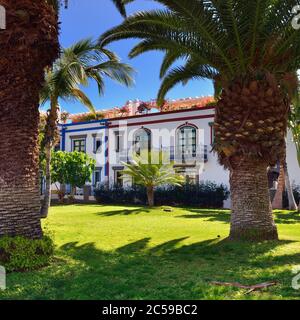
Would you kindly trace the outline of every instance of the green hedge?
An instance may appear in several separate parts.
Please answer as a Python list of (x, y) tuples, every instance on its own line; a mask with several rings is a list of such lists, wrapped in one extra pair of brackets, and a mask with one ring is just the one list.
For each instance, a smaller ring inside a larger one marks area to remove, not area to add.
[[(155, 193), (155, 204), (158, 205), (183, 206), (196, 206), (206, 208), (222, 208), (224, 200), (228, 199), (229, 195), (228, 188), (224, 185), (219, 185), (212, 182), (206, 182), (208, 183), (194, 184), (187, 184), (182, 187), (172, 186), (156, 188)], [(102, 185), (98, 190), (95, 191), (95, 196), (98, 202), (102, 204), (140, 204), (145, 205), (147, 202), (146, 190), (142, 187), (136, 186), (125, 188), (121, 188), (116, 186), (108, 188)]]
[(13, 237), (0, 237), (0, 265), (4, 266), (8, 272), (15, 271), (26, 271), (33, 270), (48, 264), (54, 252), (54, 244), (51, 236), (46, 235), (41, 239), (33, 240), (19, 236)]

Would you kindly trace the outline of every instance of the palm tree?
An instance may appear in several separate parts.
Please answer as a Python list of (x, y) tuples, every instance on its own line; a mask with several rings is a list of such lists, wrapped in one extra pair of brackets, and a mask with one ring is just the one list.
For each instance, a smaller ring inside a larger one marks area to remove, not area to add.
[[(224, 167), (230, 170), (230, 178), (232, 209), (230, 239), (244, 239), (263, 240), (278, 239), (277, 229), (273, 219), (268, 187), (267, 172), (268, 165), (275, 165), (278, 160), (282, 160), (285, 153), (285, 140), (290, 102), (289, 88), (294, 84), (294, 73), (300, 65), (300, 32), (292, 28), (293, 6), (300, 4), (300, 0), (250, 0), (155, 0), (163, 5), (163, 9), (137, 13), (129, 17), (120, 25), (103, 34), (100, 40), (102, 46), (117, 40), (132, 38), (141, 40), (132, 50), (129, 57), (134, 57), (151, 50), (166, 52), (160, 73), (163, 79), (158, 95), (158, 101), (162, 103), (166, 93), (178, 83), (185, 83), (192, 79), (206, 78), (214, 80), (217, 88), (221, 88), (221, 94), (216, 104), (214, 150), (218, 153), (219, 161)], [(185, 60), (182, 66), (177, 66), (168, 71), (175, 61), (181, 58)]]
[(88, 85), (90, 79), (97, 82), (99, 94), (102, 95), (104, 91), (104, 77), (106, 76), (124, 85), (129, 86), (133, 84), (132, 74), (133, 70), (129, 65), (121, 63), (119, 59), (114, 53), (95, 44), (89, 38), (78, 42), (69, 48), (63, 50), (61, 57), (54, 63), (53, 68), (47, 71), (45, 84), (41, 91), (41, 103), (42, 105), (49, 101), (51, 106), (48, 112), (47, 122), (43, 143), (45, 151), (46, 171), (46, 186), (45, 195), (41, 211), (41, 217), (47, 217), (51, 199), (51, 172), (50, 168), (51, 160), (51, 151), (57, 141), (57, 126), (59, 106), (59, 99), (63, 99), (67, 100), (74, 99), (79, 101), (89, 109), (93, 113), (95, 113), (94, 106), (88, 98), (79, 87), (79, 85)]
[(123, 176), (129, 176), (133, 178), (134, 182), (138, 185), (145, 186), (147, 193), (147, 197), (149, 206), (154, 206), (154, 196), (155, 188), (164, 185), (174, 185), (181, 186), (184, 182), (184, 178), (179, 175), (174, 173), (174, 170), (171, 165), (167, 165), (162, 163), (162, 161), (156, 164), (150, 163), (146, 163), (142, 158), (138, 157), (134, 161), (133, 159), (132, 163), (123, 163), (126, 168), (123, 172)]
[[(16, 1), (2, 0), (0, 4), (6, 8), (7, 30), (1, 30), (0, 45), (1, 56), (0, 63), (0, 123), (1, 129), (0, 136), (1, 140), (0, 153), (0, 235), (21, 235), (31, 238), (40, 238), (42, 234), (40, 218), (39, 171), (38, 129), (39, 125), (39, 94), (43, 84), (45, 67), (51, 66), (59, 54), (58, 34), (59, 30), (58, 23), (58, 12), (60, 5), (60, 0), (20, 0)], [(114, 0), (124, 15), (124, 6), (128, 0)]]
[(5, 0), (0, 3), (6, 8), (7, 22), (7, 30), (1, 30), (0, 45), (0, 128), (0, 137), (1, 141), (0, 150), (0, 236), (7, 235), (11, 236), (18, 235), (34, 238), (38, 238), (42, 236), (39, 213), (40, 209), (39, 180), (39, 172), (38, 167), (39, 161), (38, 138), (39, 116), (39, 92), (43, 82), (44, 68), (50, 65), (59, 54), (58, 42), (57, 13), (45, 1), (37, 0), (25, 0), (13, 1)]

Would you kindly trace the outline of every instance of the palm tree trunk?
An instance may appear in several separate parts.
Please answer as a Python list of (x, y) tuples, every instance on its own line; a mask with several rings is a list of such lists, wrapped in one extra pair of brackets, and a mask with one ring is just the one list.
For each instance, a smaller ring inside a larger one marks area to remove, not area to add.
[(287, 95), (278, 82), (275, 75), (267, 73), (258, 80), (256, 75), (249, 74), (245, 77), (238, 77), (222, 89), (222, 93), (216, 104), (215, 123), (215, 137), (214, 148), (218, 153), (219, 162), (231, 171), (230, 181), (232, 189), (232, 223), (230, 235), (232, 239), (267, 240), (278, 239), (277, 229), (273, 219), (267, 173), (267, 168), (284, 159), (285, 151), (285, 140), (287, 129), (287, 122), (290, 105)]
[(42, 204), (41, 211), (41, 218), (47, 218), (48, 216), (49, 210), (51, 203), (51, 195), (52, 197), (51, 188), (51, 184), (52, 186), (51, 179), (51, 162), (52, 150), (51, 145), (52, 144), (48, 143), (45, 146), (45, 161), (46, 159), (45, 179), (46, 183), (44, 197)]
[(147, 193), (148, 205), (151, 207), (155, 206), (154, 205), (154, 188), (152, 187), (147, 187)]
[(66, 186), (65, 184), (61, 184), (59, 189), (58, 190), (58, 195), (60, 203), (63, 203), (64, 201), (64, 200), (66, 193)]
[(16, 1), (2, 0), (1, 4), (6, 8), (7, 18), (7, 29), (1, 31), (0, 44), (0, 166), (0, 237), (5, 235), (12, 236), (20, 235), (32, 238), (40, 238), (42, 234), (40, 219), (39, 150), (38, 146), (39, 106), (39, 92), (43, 83), (44, 69), (47, 65), (51, 64), (58, 54), (58, 43), (57, 16), (51, 6), (40, 0), (20, 0)]
[(230, 238), (236, 240), (271, 240), (278, 239), (277, 229), (273, 219), (271, 204), (269, 195), (267, 173), (268, 163), (262, 160), (255, 160), (244, 157), (236, 157), (231, 161), (230, 177), (232, 208)]
[(76, 186), (71, 186), (71, 191), (70, 196), (74, 199), (75, 199), (76, 191)]
[(280, 167), (280, 171), (278, 179), (277, 189), (273, 200), (272, 203), (272, 208), (275, 209), (283, 209), (283, 193), (285, 189), (285, 174), (283, 165), (281, 163)]
[(293, 210), (293, 211), (297, 210), (297, 205), (294, 196), (292, 187), (290, 181), (288, 170), (288, 166), (286, 160), (285, 160), (283, 165), (285, 174), (285, 182), (288, 198), (289, 206), (289, 210)]
[(44, 139), (46, 164), (46, 185), (44, 197), (42, 204), (41, 211), (41, 218), (47, 218), (49, 211), (51, 203), (51, 184), (52, 186), (51, 177), (51, 164), (52, 150), (58, 138), (57, 128), (58, 114), (59, 107), (58, 106), (58, 98), (51, 98), (51, 108), (48, 113), (47, 122), (45, 129), (45, 135)]

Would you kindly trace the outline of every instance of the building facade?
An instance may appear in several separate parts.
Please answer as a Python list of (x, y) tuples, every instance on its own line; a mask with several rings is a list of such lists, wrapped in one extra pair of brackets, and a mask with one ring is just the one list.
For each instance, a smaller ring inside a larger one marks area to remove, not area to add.
[[(217, 156), (212, 150), (214, 136), (213, 125), (215, 111), (213, 105), (204, 107), (164, 112), (158, 112), (120, 117), (95, 121), (72, 123), (61, 125), (61, 150), (68, 151), (78, 151), (85, 152), (96, 160), (96, 169), (93, 175), (91, 184), (93, 189), (103, 183), (111, 185), (115, 184), (126, 187), (132, 184), (131, 179), (122, 176), (125, 162), (131, 161), (135, 156), (152, 151), (155, 156), (161, 150), (166, 162), (172, 163), (175, 171), (185, 176), (186, 180), (191, 183), (210, 181), (229, 185), (229, 172), (218, 163)], [(300, 171), (296, 155), (296, 149), (289, 133), (287, 140), (287, 157), (291, 180), (296, 184), (300, 184)], [(231, 206), (227, 202), (226, 207)]]

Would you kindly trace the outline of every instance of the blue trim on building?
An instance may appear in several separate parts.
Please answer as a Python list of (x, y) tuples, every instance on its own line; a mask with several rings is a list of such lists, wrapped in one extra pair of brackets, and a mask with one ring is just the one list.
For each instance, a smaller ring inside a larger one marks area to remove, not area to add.
[(106, 119), (102, 119), (102, 120), (89, 121), (83, 122), (62, 124), (63, 127), (75, 126), (89, 124), (104, 123), (106, 123), (110, 120)]
[(105, 162), (104, 175), (105, 177), (109, 177), (109, 158), (108, 160), (109, 154), (109, 140), (108, 133), (109, 135), (108, 127), (106, 127), (105, 134), (104, 142), (105, 154)]
[(90, 128), (78, 129), (67, 130), (64, 132), (68, 133), (75, 132), (92, 131), (102, 129), (104, 129), (108, 127), (106, 126), (102, 126), (100, 127), (94, 127)]
[(64, 151), (65, 151), (66, 135), (66, 130), (63, 126), (62, 131), (61, 137), (62, 135), (61, 144), (61, 150)]

